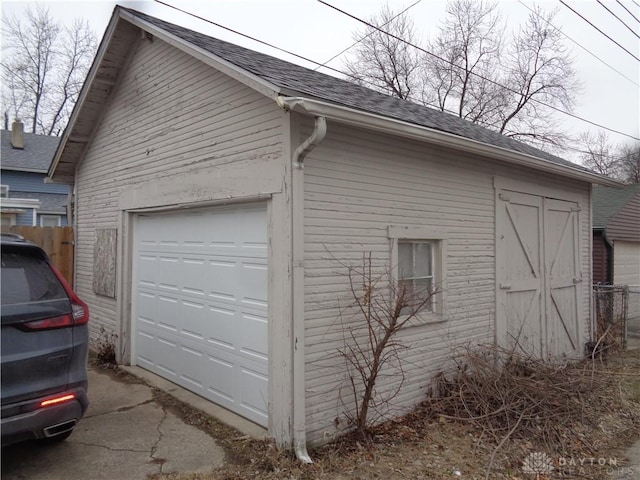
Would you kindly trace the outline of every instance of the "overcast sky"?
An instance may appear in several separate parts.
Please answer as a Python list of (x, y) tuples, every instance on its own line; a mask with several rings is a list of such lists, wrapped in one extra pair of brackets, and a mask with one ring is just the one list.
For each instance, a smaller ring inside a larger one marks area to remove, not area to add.
[[(170, 4), (212, 21), (318, 62), (323, 63), (353, 43), (353, 31), (362, 29), (363, 25), (315, 0), (226, 0), (192, 1), (165, 0)], [(574, 112), (579, 116), (636, 138), (640, 136), (640, 62), (604, 36), (557, 0), (536, 2), (546, 9), (559, 8), (555, 23), (563, 32), (618, 71), (614, 71), (568, 40), (576, 60), (575, 66), (584, 88)], [(119, 2), (98, 0), (76, 2), (50, 0), (39, 3), (46, 3), (54, 17), (69, 25), (75, 17), (86, 18), (98, 36), (102, 37), (116, 3), (132, 8), (191, 29), (312, 68), (316, 66), (177, 11), (152, 0)], [(631, 28), (632, 32), (595, 0), (565, 0), (567, 4), (640, 59), (640, 0), (620, 0), (633, 16), (616, 1), (604, 0), (604, 4)], [(437, 26), (444, 16), (445, 0), (424, 0), (408, 10), (423, 41), (435, 35)], [(332, 4), (363, 19), (376, 14), (385, 2), (393, 11), (400, 11), (417, 0), (327, 0)], [(533, 2), (529, 0), (500, 0), (499, 8), (511, 29), (525, 21)], [(2, 0), (2, 15), (19, 15), (30, 2)], [(573, 134), (598, 128), (583, 122), (561, 115)], [(616, 142), (633, 142), (631, 138), (609, 132), (611, 139)], [(343, 56), (328, 64), (342, 70)], [(326, 69), (327, 74), (340, 75)]]

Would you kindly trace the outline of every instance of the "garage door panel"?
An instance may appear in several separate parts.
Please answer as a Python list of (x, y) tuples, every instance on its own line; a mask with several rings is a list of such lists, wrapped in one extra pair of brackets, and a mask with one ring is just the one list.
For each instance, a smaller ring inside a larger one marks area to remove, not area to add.
[[(267, 319), (264, 317), (258, 317), (251, 315), (243, 315), (241, 319), (241, 328), (238, 333), (240, 334), (239, 342), (241, 346), (242, 353), (266, 361), (267, 357), (267, 352), (265, 348), (267, 344), (268, 328)], [(251, 332), (251, 335), (242, 335), (242, 332)]]
[(257, 372), (247, 369), (242, 369), (243, 380), (241, 383), (243, 389), (242, 394), (243, 401), (241, 407), (260, 417), (267, 419), (267, 412), (264, 407), (267, 403), (268, 381), (266, 376)]
[(267, 256), (267, 234), (266, 207), (235, 208), (139, 217), (134, 235), (135, 251), (135, 277), (134, 308), (136, 321), (135, 350), (138, 364), (263, 425), (267, 424), (268, 385)]

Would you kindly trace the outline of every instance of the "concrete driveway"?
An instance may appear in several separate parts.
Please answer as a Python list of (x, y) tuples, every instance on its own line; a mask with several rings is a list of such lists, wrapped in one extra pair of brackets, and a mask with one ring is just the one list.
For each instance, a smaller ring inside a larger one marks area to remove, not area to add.
[(174, 472), (207, 471), (222, 466), (224, 459), (223, 451), (210, 436), (187, 424), (154, 401), (151, 388), (141, 384), (123, 383), (98, 370), (89, 369), (89, 394), (91, 403), (87, 413), (67, 440), (56, 445), (44, 446), (30, 442), (11, 446), (2, 450), (1, 468), (3, 480), (144, 480), (149, 474)]

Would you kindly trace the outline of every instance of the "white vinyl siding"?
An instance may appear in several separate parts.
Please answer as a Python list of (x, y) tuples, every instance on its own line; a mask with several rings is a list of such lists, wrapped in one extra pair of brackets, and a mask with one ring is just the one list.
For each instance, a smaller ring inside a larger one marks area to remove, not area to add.
[[(76, 283), (79, 295), (92, 307), (91, 337), (96, 340), (102, 327), (117, 333), (117, 300), (97, 295), (92, 292), (95, 236), (96, 229), (117, 228), (121, 237), (121, 197), (128, 196), (129, 205), (125, 208), (146, 208), (164, 204), (169, 206), (222, 199), (230, 200), (270, 192), (253, 187), (260, 178), (281, 176), (282, 122), (285, 113), (271, 100), (158, 39), (140, 41), (120, 85), (105, 108), (106, 112), (77, 172), (77, 220)], [(165, 188), (143, 188), (147, 183), (155, 181), (171, 186), (172, 192)], [(145, 192), (154, 192), (154, 205), (142, 202)]]
[[(428, 227), (446, 236), (446, 321), (413, 326), (400, 335), (401, 342), (410, 347), (402, 352), (405, 372), (404, 386), (390, 406), (390, 415), (400, 414), (425, 397), (438, 373), (449, 368), (453, 347), (467, 343), (484, 344), (493, 342), (495, 333), (495, 225), (494, 176), (506, 176), (557, 190), (559, 197), (568, 190), (581, 198), (582, 269), (587, 283), (590, 270), (589, 185), (571, 181), (427, 145), (373, 133), (329, 122), (327, 139), (305, 160), (305, 292), (307, 421), (308, 439), (313, 443), (321, 443), (336, 434), (334, 419), (340, 419), (340, 427), (344, 426), (344, 410), (352, 401), (345, 380), (345, 361), (337, 352), (343, 345), (343, 322), (355, 321), (345, 314), (351, 302), (345, 265), (361, 265), (364, 252), (370, 252), (380, 272), (390, 265), (392, 247), (387, 228), (392, 225)], [(376, 386), (380, 392), (392, 388), (394, 380), (384, 379)], [(589, 296), (586, 292), (583, 299), (585, 313), (589, 311)], [(309, 130), (302, 132), (299, 141), (305, 138)]]
[(614, 243), (613, 253), (614, 257), (614, 264), (613, 268), (614, 272), (614, 285), (627, 285), (640, 286), (640, 242), (633, 242), (616, 240)]

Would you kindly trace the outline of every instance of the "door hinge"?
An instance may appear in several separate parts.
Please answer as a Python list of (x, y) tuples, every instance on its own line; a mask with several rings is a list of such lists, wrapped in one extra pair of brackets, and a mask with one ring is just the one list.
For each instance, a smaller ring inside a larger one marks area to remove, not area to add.
[(500, 192), (498, 196), (501, 200), (508, 202), (510, 201), (510, 196), (507, 194), (503, 192)]
[(511, 284), (507, 282), (503, 283), (501, 282), (499, 285), (500, 289), (506, 290), (510, 290), (511, 288)]

